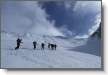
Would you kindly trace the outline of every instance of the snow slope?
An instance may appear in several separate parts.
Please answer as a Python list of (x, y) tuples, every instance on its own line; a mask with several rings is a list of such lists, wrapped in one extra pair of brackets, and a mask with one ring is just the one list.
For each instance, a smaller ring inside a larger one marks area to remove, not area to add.
[[(1, 40), (1, 67), (4, 68), (101, 68), (101, 57), (85, 53), (72, 51), (67, 50), (68, 48), (73, 47), (78, 47), (76, 46), (81, 45), (85, 44), (85, 43), (84, 39), (82, 43), (82, 40), (78, 41), (74, 39), (64, 40), (66, 39), (59, 38), (48, 36), (40, 36), (38, 35), (34, 37), (30, 38), (24, 38), (23, 43), (23, 44), (19, 50), (14, 50), (14, 48), (16, 45), (16, 37), (13, 36), (7, 33), (7, 34), (5, 33), (0, 34), (2, 35)], [(45, 42), (47, 44), (48, 42), (53, 43), (59, 44), (58, 45), (57, 50), (49, 50), (46, 46), (45, 50), (41, 50), (40, 48), (40, 44), (41, 42)], [(35, 38), (36, 41), (38, 41), (38, 48), (35, 50), (33, 50), (32, 46), (32, 42)]]
[(101, 56), (102, 52), (101, 54), (102, 47), (102, 43), (101, 45), (102, 41), (99, 37), (91, 37), (87, 40), (86, 44), (76, 47), (72, 47), (74, 48), (70, 47), (72, 48), (68, 49), (73, 51), (74, 50), (75, 51), (87, 53), (99, 56)]

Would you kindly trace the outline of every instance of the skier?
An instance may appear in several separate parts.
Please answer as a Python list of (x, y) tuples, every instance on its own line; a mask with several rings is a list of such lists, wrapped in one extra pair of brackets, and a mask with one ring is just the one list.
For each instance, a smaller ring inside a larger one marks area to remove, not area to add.
[(43, 43), (41, 43), (41, 49), (44, 50), (44, 48), (45, 44)]
[(36, 48), (37, 42), (35, 41), (33, 41), (34, 51)]
[(17, 42), (17, 47), (15, 47), (15, 51), (17, 49), (19, 49), (21, 42), (22, 44), (22, 39), (20, 39), (18, 38), (16, 42)]

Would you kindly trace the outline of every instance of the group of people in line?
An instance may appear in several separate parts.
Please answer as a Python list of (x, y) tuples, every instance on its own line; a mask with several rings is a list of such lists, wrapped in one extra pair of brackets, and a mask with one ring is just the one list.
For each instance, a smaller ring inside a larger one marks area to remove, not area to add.
[[(57, 46), (56, 44), (48, 43), (47, 45), (48, 49), (55, 50), (56, 50)], [(22, 39), (18, 38), (16, 41), (17, 43), (17, 47), (16, 45), (15, 50), (20, 48), (21, 44), (22, 42), (23, 44)], [(35, 50), (37, 47), (37, 42), (35, 41), (33, 41), (33, 49)], [(41, 50), (44, 50), (46, 45), (44, 44), (46, 43), (41, 43)]]

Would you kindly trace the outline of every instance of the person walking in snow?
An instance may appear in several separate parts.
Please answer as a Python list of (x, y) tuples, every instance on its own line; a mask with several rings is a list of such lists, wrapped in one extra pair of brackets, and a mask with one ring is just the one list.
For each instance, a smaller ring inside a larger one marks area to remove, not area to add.
[(37, 42), (35, 41), (33, 41), (33, 43), (34, 51), (36, 48)]
[(17, 42), (17, 47), (15, 47), (15, 51), (17, 48), (18, 50), (21, 45), (22, 41), (23, 40), (18, 38), (16, 42)]
[(49, 42), (48, 44), (48, 49), (52, 48), (51, 47), (51, 44)]
[(54, 44), (49, 44), (51, 45), (51, 49), (54, 50)]
[(41, 43), (41, 49), (44, 50), (45, 44), (43, 43)]
[(57, 46), (58, 45), (54, 44), (54, 48), (56, 51)]

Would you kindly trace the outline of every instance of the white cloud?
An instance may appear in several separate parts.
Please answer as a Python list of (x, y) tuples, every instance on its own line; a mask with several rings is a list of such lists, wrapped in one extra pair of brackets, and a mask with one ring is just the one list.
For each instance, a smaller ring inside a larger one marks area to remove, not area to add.
[(100, 24), (101, 20), (101, 14), (97, 14), (95, 18), (95, 20), (94, 24), (88, 31), (88, 35), (92, 35), (98, 28)]
[(67, 9), (71, 8), (72, 7), (71, 2), (73, 1), (69, 2), (71, 1), (65, 1), (65, 3), (64, 4)]
[(80, 35), (73, 37), (77, 39), (80, 38), (88, 38), (89, 36), (85, 34), (86, 35), (84, 35), (78, 36)]
[(59, 29), (60, 31), (64, 33), (65, 37), (66, 35), (70, 36), (73, 36), (75, 34), (74, 31), (69, 30), (67, 26), (68, 25), (62, 25)]
[[(59, 36), (63, 36), (63, 34), (56, 28), (54, 26), (55, 23), (53, 22), (49, 22), (51, 21), (47, 20), (48, 15), (49, 16), (45, 11), (45, 10), (41, 8), (41, 7), (38, 3), (37, 1), (15, 1), (13, 2), (8, 3), (7, 1), (6, 5), (9, 6), (7, 8), (3, 7), (5, 11), (6, 10), (8, 11), (4, 13), (1, 14), (3, 15), (2, 22), (2, 27), (3, 25), (2, 29), (4, 29), (8, 32), (14, 32), (18, 34), (23, 34), (21, 35), (28, 33), (36, 35), (36, 34), (47, 35)], [(9, 7), (15, 7), (10, 9)], [(4, 17), (5, 15), (5, 19)], [(11, 13), (8, 13), (9, 12)], [(14, 17), (15, 16), (17, 17)]]
[(82, 16), (92, 14), (98, 14), (92, 18), (91, 17), (92, 22), (91, 26), (89, 27), (91, 28), (89, 28), (87, 33), (83, 35), (79, 35), (75, 37), (78, 38), (87, 38), (95, 32), (98, 28), (101, 21), (101, 1), (77, 1), (77, 2), (73, 10), (75, 13), (79, 13), (81, 17), (81, 13), (83, 13)]
[(100, 24), (101, 20), (101, 14), (97, 14), (94, 20), (95, 20), (95, 21), (91, 27), (88, 31), (87, 34), (75, 36), (75, 38), (87, 38), (93, 34), (98, 28)]
[(73, 10), (75, 12), (79, 12), (79, 11), (84, 14), (85, 12), (85, 14), (89, 12), (93, 12), (98, 13), (96, 12), (101, 12), (101, 1), (77, 1), (77, 2)]
[[(32, 3), (30, 5), (30, 1), (29, 4), (27, 2), (27, 7), (31, 9), (31, 7), (33, 7), (32, 10), (34, 10), (35, 15), (33, 16), (35, 16), (34, 21), (35, 26), (30, 30), (31, 35), (32, 34), (36, 34), (47, 35), (59, 36), (63, 36), (63, 34), (56, 28), (54, 26), (55, 23), (53, 22), (49, 22), (51, 21), (47, 20), (47, 17), (50, 15), (46, 14), (45, 10), (41, 8), (38, 4), (39, 3), (34, 3), (36, 4)], [(26, 4), (23, 5), (26, 6)]]

